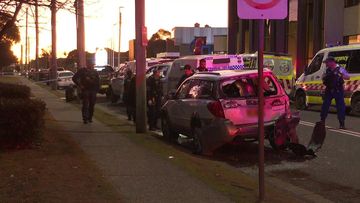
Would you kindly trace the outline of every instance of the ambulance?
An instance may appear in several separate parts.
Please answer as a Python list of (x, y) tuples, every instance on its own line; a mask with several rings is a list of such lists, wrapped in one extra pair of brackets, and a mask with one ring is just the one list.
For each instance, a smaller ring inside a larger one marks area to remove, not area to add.
[[(345, 102), (348, 112), (352, 111), (355, 115), (360, 113), (360, 44), (355, 44), (353, 45), (340, 46), (322, 49), (314, 56), (309, 66), (305, 68), (304, 73), (297, 79), (295, 87), (295, 95), (294, 102), (297, 109), (305, 109), (311, 105), (320, 105), (324, 102), (322, 98), (324, 94), (325, 88), (323, 84), (322, 77), (326, 70), (326, 66), (323, 62), (327, 57), (331, 56), (335, 58), (336, 62), (347, 70), (350, 75), (350, 80), (345, 80), (344, 86), (345, 94)], [(335, 105), (334, 99), (332, 104)]]
[(208, 71), (229, 70), (238, 70), (244, 68), (243, 60), (241, 56), (236, 55), (218, 54), (212, 55), (195, 55), (185, 56), (174, 60), (170, 68), (166, 71), (166, 75), (164, 75), (163, 82), (163, 87), (164, 95), (171, 93), (176, 92), (178, 83), (180, 79), (184, 73), (183, 69), (185, 65), (190, 65), (193, 71), (195, 72), (197, 68), (200, 64), (200, 60), (204, 59), (206, 62), (206, 67)]
[[(267, 68), (271, 70), (277, 78), (284, 89), (285, 90), (287, 95), (289, 96), (293, 93), (294, 89), (295, 81), (295, 75), (292, 62), (292, 58), (289, 55), (283, 54), (264, 53), (264, 68)], [(253, 53), (255, 54), (239, 54), (243, 57), (244, 63), (245, 68), (250, 69), (257, 69), (257, 52)]]

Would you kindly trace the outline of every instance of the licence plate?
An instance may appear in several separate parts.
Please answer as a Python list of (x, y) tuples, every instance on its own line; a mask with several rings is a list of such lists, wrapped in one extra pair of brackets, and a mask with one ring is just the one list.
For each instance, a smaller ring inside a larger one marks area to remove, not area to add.
[(108, 85), (101, 85), (101, 88), (108, 88), (110, 86)]

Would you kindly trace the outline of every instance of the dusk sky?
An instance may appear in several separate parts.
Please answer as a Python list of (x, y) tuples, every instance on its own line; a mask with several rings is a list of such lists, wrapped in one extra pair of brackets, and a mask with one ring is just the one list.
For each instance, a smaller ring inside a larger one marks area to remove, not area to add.
[[(227, 0), (145, 0), (146, 4), (146, 25), (148, 29), (148, 35), (149, 37), (159, 29), (163, 28), (170, 31), (174, 26), (193, 26), (197, 21), (202, 26), (207, 24), (213, 27), (227, 27)], [(92, 52), (98, 47), (111, 47), (113, 42), (116, 51), (118, 48), (118, 28), (119, 6), (123, 6), (122, 11), (122, 20), (123, 18), (122, 30), (121, 51), (128, 51), (129, 40), (135, 38), (135, 0), (85, 0), (85, 8), (86, 50)], [(57, 17), (58, 57), (64, 57), (64, 52), (68, 52), (76, 48), (75, 15), (67, 11), (59, 11)], [(50, 17), (50, 12), (46, 9), (41, 9), (40, 25), (42, 28), (40, 31), (40, 49), (43, 48), (50, 50), (51, 46)], [(29, 16), (30, 55), (31, 59), (35, 57), (35, 33), (33, 16)], [(21, 27), (22, 41), (12, 48), (20, 59), (20, 50), (21, 44), (25, 45), (25, 28)], [(20, 19), (20, 26), (25, 25), (25, 14), (20, 14), (18, 19)]]

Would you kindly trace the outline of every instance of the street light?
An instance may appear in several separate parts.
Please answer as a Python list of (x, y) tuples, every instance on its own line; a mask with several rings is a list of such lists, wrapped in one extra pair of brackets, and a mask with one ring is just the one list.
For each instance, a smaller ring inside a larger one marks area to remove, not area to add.
[(122, 16), (121, 9), (125, 7), (121, 6), (119, 8), (119, 38), (118, 53), (118, 68), (120, 68), (121, 60), (121, 30), (122, 20)]

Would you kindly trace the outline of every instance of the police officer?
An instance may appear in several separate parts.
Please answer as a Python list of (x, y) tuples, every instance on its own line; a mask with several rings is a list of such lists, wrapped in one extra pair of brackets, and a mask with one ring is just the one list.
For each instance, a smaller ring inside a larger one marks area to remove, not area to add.
[(182, 83), (183, 81), (190, 77), (194, 74), (193, 70), (192, 70), (190, 65), (188, 64), (184, 66), (184, 73), (180, 79), (177, 85), (178, 88)]
[(149, 130), (154, 130), (158, 129), (157, 124), (158, 118), (160, 117), (161, 103), (163, 94), (161, 81), (160, 72), (157, 68), (153, 70), (153, 75), (150, 76), (147, 80), (147, 98), (148, 114), (148, 118)]
[(344, 86), (343, 88), (344, 80), (350, 79), (348, 72), (342, 67), (337, 64), (334, 57), (329, 56), (323, 63), (325, 63), (327, 68), (323, 76), (323, 83), (326, 87), (321, 111), (321, 121), (325, 122), (332, 99), (335, 99), (337, 111), (338, 118), (340, 125), (340, 129), (345, 129), (345, 113), (344, 90)]
[(136, 119), (134, 119), (131, 107), (135, 102), (131, 94), (133, 91), (133, 89), (131, 89), (131, 82), (134, 75), (131, 69), (130, 68), (126, 70), (126, 72), (124, 80), (124, 88), (123, 97), (123, 101), (126, 107), (127, 117), (128, 115), (128, 120)]
[(97, 72), (94, 68), (94, 64), (90, 63), (89, 63), (87, 68), (82, 68), (78, 70), (75, 74), (72, 79), (76, 85), (80, 88), (81, 92), (82, 106), (82, 116), (84, 124), (91, 123), (94, 111), (94, 107), (96, 102), (96, 95), (99, 90), (100, 86), (100, 80), (99, 76)]

